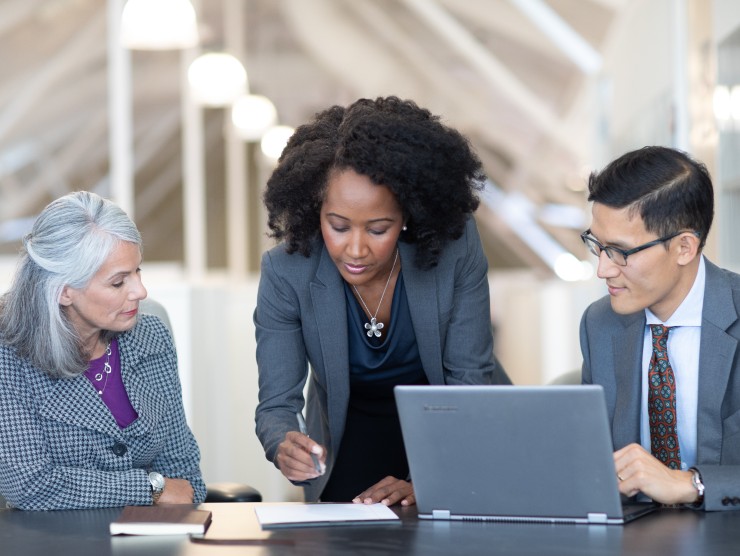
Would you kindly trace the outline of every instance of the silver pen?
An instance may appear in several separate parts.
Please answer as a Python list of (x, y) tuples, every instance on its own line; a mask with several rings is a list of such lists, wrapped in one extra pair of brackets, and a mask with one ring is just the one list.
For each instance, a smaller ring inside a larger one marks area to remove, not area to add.
[[(306, 423), (304, 418), (301, 412), (297, 412), (296, 415), (298, 423), (300, 433), (308, 437), (308, 432)], [(321, 467), (317, 455), (310, 451), (310, 455), (312, 459), (315, 469), (318, 474), (321, 474)]]

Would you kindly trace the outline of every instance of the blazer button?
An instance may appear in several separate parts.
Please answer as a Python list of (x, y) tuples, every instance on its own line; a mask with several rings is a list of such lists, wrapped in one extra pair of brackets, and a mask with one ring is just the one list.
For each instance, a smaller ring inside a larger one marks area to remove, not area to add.
[(113, 445), (111, 449), (114, 454), (120, 457), (124, 456), (126, 454), (127, 450), (127, 446), (122, 443), (118, 442)]
[(732, 499), (732, 503), (733, 505), (737, 505), (740, 504), (740, 498), (736, 497), (733, 497)]
[(723, 497), (721, 501), (722, 505), (726, 506), (730, 505), (731, 501), (729, 497)]

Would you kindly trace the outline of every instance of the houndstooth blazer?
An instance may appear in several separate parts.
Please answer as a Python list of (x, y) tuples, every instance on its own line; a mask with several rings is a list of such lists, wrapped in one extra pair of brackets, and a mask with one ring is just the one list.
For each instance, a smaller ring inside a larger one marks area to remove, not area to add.
[(147, 475), (149, 471), (157, 471), (166, 477), (187, 479), (193, 485), (195, 502), (202, 502), (205, 497), (205, 487), (199, 467), (200, 454), (196, 441), (185, 420), (175, 351), (169, 332), (157, 317), (143, 314), (136, 326), (118, 337), (122, 378), (131, 402), (140, 417), (122, 431), (85, 376), (68, 379), (54, 379), (17, 356), (14, 350), (0, 343), (0, 491), (13, 507), (29, 510), (43, 510), (146, 505), (151, 504), (151, 488)]

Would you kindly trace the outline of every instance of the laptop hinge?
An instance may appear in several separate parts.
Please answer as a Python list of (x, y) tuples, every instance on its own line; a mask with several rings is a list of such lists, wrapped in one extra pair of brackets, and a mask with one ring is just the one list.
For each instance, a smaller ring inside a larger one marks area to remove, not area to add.
[(587, 516), (588, 523), (607, 523), (608, 521), (607, 514), (603, 513), (588, 513)]
[(432, 518), (435, 519), (450, 519), (451, 515), (450, 511), (448, 510), (433, 510), (432, 513)]

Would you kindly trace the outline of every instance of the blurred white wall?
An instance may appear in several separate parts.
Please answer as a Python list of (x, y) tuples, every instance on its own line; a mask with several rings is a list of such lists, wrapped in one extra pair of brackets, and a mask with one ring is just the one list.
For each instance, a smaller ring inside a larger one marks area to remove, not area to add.
[(144, 278), (150, 297), (162, 303), (170, 315), (177, 347), (186, 408), (190, 424), (201, 448), (203, 474), (207, 482), (240, 482), (249, 484), (261, 491), (266, 501), (302, 500), (302, 490), (292, 486), (265, 458), (263, 450), (254, 432), (254, 415), (258, 397), (254, 326), (251, 318), (256, 304), (258, 277), (251, 277), (238, 284), (226, 277), (212, 276), (201, 284), (189, 285), (173, 273), (144, 267)]

